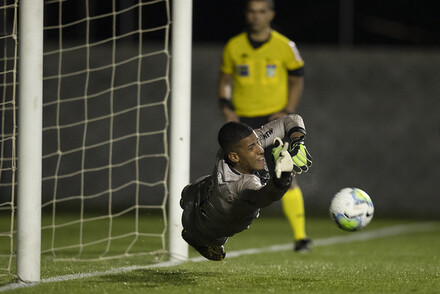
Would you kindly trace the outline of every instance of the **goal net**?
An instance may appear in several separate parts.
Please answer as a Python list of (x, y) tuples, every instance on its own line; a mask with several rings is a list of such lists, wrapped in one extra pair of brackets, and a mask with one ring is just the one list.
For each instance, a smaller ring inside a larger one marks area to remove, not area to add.
[(43, 188), (42, 253), (50, 252), (58, 258), (89, 259), (101, 259), (138, 254), (151, 254), (159, 256), (165, 252), (165, 234), (167, 227), (166, 207), (168, 163), (167, 130), (168, 124), (167, 103), (169, 92), (169, 61), (168, 40), (170, 20), (168, 1), (162, 0), (158, 1), (76, 0), (54, 0), (45, 2), (43, 109)]
[(0, 47), (0, 89), (1, 93), (0, 100), (0, 200), (0, 276), (7, 275), (11, 270), (13, 258), (14, 244), (13, 231), (15, 211), (14, 209), (16, 180), (16, 124), (16, 94), (17, 52), (17, 1), (5, 0), (0, 2), (0, 20), (1, 24)]
[[(167, 104), (170, 91), (169, 78), (170, 56), (168, 46), (170, 12), (168, 0), (80, 0), (45, 0), (44, 5), (43, 133), (42, 226), (42, 253), (51, 255), (58, 259), (81, 260), (98, 260), (137, 255), (149, 255), (156, 260), (166, 256), (167, 213), (166, 209), (169, 162), (167, 138), (168, 119)], [(0, 207), (2, 214), (0, 238), (9, 240), (0, 244), (2, 257), (7, 257), (6, 271), (10, 271), (12, 254), (14, 209), (14, 135), (15, 127), (12, 73), (9, 77), (14, 58), (2, 56), (2, 115), (1, 144), (2, 160), (0, 164), (1, 186)], [(9, 43), (13, 44), (16, 24), (7, 27), (10, 31)], [(3, 226), (3, 212), (7, 212), (11, 220), (9, 226)], [(11, 10), (5, 6), (2, 10)]]

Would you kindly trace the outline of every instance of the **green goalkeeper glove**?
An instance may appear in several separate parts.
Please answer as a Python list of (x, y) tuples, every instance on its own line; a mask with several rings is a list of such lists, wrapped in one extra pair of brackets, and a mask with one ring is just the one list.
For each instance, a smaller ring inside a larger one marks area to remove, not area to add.
[(297, 138), (291, 140), (290, 144), (289, 153), (292, 157), (293, 162), (294, 166), (293, 168), (296, 173), (300, 174), (303, 172), (307, 172), (310, 167), (311, 167), (312, 163), (312, 158), (310, 154), (304, 144), (304, 136)]
[(275, 173), (277, 178), (280, 179), (282, 173), (285, 172), (291, 173), (293, 171), (294, 165), (292, 158), (288, 152), (289, 144), (288, 142), (283, 143), (281, 139), (277, 137), (274, 141), (274, 147), (272, 150), (272, 154), (274, 158), (275, 164)]

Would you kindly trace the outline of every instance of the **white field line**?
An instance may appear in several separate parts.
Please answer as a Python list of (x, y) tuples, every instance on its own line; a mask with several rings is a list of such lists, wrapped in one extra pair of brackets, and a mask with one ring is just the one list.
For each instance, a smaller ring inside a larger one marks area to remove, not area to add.
[[(421, 223), (395, 226), (369, 231), (360, 232), (344, 235), (318, 239), (313, 240), (313, 247), (328, 246), (338, 244), (350, 243), (359, 241), (376, 239), (412, 233), (427, 231), (432, 231), (440, 227), (438, 222), (427, 222)], [(184, 263), (184, 261), (168, 261), (150, 265), (137, 265), (117, 268), (104, 271), (98, 271), (87, 273), (72, 274), (43, 279), (39, 283), (46, 283), (60, 282), (95, 277), (129, 272), (137, 270), (156, 268), (163, 268), (172, 267)], [(292, 243), (288, 244), (277, 245), (261, 248), (253, 248), (227, 252), (227, 258), (231, 258), (246, 255), (293, 250)], [(36, 286), (38, 283), (26, 283), (21, 282), (10, 284), (0, 287), (0, 292)], [(196, 257), (187, 260), (191, 262), (202, 262), (207, 260), (202, 257)]]

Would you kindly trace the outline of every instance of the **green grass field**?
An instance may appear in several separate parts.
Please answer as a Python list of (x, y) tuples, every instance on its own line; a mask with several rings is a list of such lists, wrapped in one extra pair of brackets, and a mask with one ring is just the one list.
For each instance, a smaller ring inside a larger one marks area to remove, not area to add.
[[(249, 248), (263, 249), (273, 245), (285, 245), (291, 243), (291, 233), (287, 222), (282, 218), (262, 217), (253, 223), (250, 229), (231, 238), (226, 245), (226, 250), (230, 255), (224, 262), (199, 261), (197, 252), (191, 249), (189, 262), (167, 267), (149, 267), (152, 263), (152, 256), (144, 256), (95, 262), (66, 262), (54, 261), (50, 256), (43, 256), (41, 273), (43, 282), (36, 286), (13, 289), (11, 277), (1, 278), (0, 291), (11, 293), (173, 293), (366, 293), (440, 293), (440, 222), (388, 220), (373, 219), (372, 223), (363, 231), (352, 233), (347, 233), (340, 230), (327, 219), (307, 219), (307, 229), (310, 237), (314, 240), (316, 245), (310, 254), (299, 254), (289, 250), (243, 254), (235, 258), (233, 254)], [(52, 282), (51, 278), (64, 280), (66, 275), (74, 275), (72, 280)], [(365, 240), (351, 241), (352, 236), (370, 236)], [(334, 236), (341, 236), (337, 244), (330, 244)], [(78, 277), (82, 273), (89, 273), (90, 277)], [(393, 228), (388, 231), (380, 230), (384, 228)], [(117, 270), (124, 267), (127, 271)], [(400, 231), (394, 229), (399, 225)]]

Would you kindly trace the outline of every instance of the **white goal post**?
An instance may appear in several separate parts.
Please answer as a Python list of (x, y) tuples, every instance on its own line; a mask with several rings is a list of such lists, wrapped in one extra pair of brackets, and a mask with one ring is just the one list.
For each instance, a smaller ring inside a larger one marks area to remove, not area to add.
[(39, 282), (40, 278), (41, 227), (41, 197), (42, 165), (42, 119), (43, 59), (43, 0), (27, 0), (19, 2), (19, 106), (19, 116), (18, 127), (19, 131), (18, 144), (18, 159), (17, 222), (17, 274), (19, 279), (24, 282)]
[(172, 54), (173, 58), (172, 65), (172, 89), (171, 121), (170, 188), (170, 200), (169, 204), (170, 214), (170, 225), (169, 229), (170, 239), (170, 255), (172, 260), (184, 260), (188, 258), (188, 245), (180, 236), (182, 228), (180, 219), (181, 209), (179, 205), (180, 197), (180, 193), (185, 185), (189, 183), (190, 163), (189, 157), (190, 151), (191, 98), (191, 56), (192, 34), (192, 0), (173, 0), (173, 21)]

